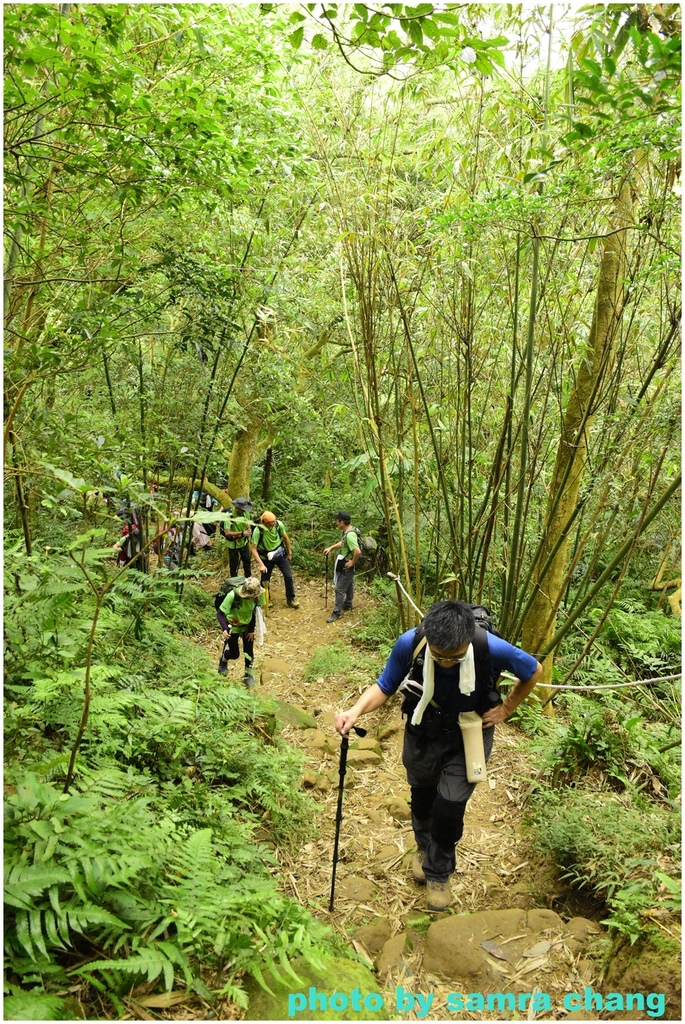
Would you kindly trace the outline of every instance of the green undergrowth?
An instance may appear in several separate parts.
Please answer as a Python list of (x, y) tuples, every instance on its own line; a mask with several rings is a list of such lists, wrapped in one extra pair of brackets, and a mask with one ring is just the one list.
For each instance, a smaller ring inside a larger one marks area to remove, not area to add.
[[(72, 556), (57, 552), (32, 559), (11, 550), (7, 558), (5, 749), (6, 995), (35, 1018), (79, 1015), (62, 997), (77, 990), (83, 1014), (124, 1015), (126, 995), (140, 982), (192, 989), (210, 1004), (222, 998), (247, 1006), (243, 977), (276, 967), (287, 970), (291, 957), (302, 954), (314, 964), (337, 947), (327, 930), (277, 889), (273, 845), (294, 848), (310, 834), (315, 807), (300, 789), (301, 755), (278, 737), (274, 705), (251, 691), (222, 683), (205, 652), (187, 640), (206, 613), (207, 595), (187, 580), (182, 603), (174, 579), (125, 574), (105, 595), (91, 645), (90, 639), (96, 602), (93, 589)], [(69, 791), (64, 793), (70, 756), (82, 718), (87, 665), (92, 700)], [(98, 588), (106, 587), (111, 572), (103, 559), (93, 558), (86, 571)]]
[(604, 899), (609, 912), (604, 924), (635, 941), (642, 935), (655, 911), (680, 911), (679, 847), (680, 829), (678, 816), (668, 807), (660, 806), (633, 794), (622, 797), (614, 793), (567, 788), (562, 791), (546, 790), (533, 795), (529, 807), (529, 818), (538, 847), (565, 869), (564, 877), (575, 887), (593, 892)]
[[(546, 717), (533, 701), (520, 706), (514, 718), (530, 738), (530, 748), (537, 767), (534, 793), (527, 807), (532, 838), (542, 853), (552, 858), (572, 885), (602, 898), (607, 908), (606, 924), (617, 934), (634, 943), (652, 933), (655, 919), (680, 911), (681, 889), (679, 861), (681, 770), (681, 700), (678, 684), (668, 679), (645, 685), (558, 695), (555, 718)], [(613, 609), (600, 635), (602, 640), (572, 682), (593, 685), (625, 681), (627, 673), (635, 680), (679, 672), (680, 623), (671, 616), (626, 605)], [(597, 611), (588, 618), (596, 622)]]

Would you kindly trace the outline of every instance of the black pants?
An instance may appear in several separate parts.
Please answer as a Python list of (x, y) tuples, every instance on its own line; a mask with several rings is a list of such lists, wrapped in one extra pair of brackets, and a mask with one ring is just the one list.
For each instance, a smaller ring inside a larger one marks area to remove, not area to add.
[(237, 633), (234, 627), (228, 639), (224, 641), (224, 646), (221, 657), (221, 662), (227, 662), (231, 660), (236, 660), (240, 657), (239, 644), (239, 637), (242, 638), (246, 672), (250, 669), (253, 661), (253, 657), (254, 637), (248, 641), (246, 633)]
[(229, 547), (229, 570), (232, 577), (237, 576), (240, 562), (242, 562), (243, 574), (246, 578), (251, 576), (251, 562), (249, 545), (246, 543), (242, 548), (233, 548)]
[[(426, 852), (422, 868), (427, 879), (444, 881), (454, 872), (456, 865), (455, 848), (463, 833), (463, 819), (467, 803), (477, 784), (468, 782), (462, 736), (458, 725), (449, 730), (432, 732), (425, 725), (413, 726), (408, 723), (405, 729), (403, 760), (411, 790), (412, 825), (418, 847)], [(491, 754), (494, 736), (494, 726), (483, 731), (484, 750), (486, 761)]]
[(263, 562), (267, 567), (266, 572), (261, 572), (261, 585), (263, 586), (269, 582), (275, 566), (278, 566), (283, 576), (285, 585), (286, 599), (289, 602), (295, 600), (295, 591), (294, 584), (290, 562), (285, 553), (270, 560), (266, 555), (260, 553)]

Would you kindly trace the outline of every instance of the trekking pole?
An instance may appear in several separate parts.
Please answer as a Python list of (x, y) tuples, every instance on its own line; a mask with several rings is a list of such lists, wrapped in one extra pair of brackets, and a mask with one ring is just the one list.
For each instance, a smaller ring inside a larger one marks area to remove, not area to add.
[(414, 602), (403, 586), (398, 575), (394, 574), (391, 572), (387, 572), (386, 575), (397, 584), (421, 618), (423, 619), (424, 615)]
[(325, 608), (327, 608), (328, 584), (328, 574), (329, 554), (330, 553), (326, 552), (325, 559)]
[[(336, 818), (336, 826), (333, 856), (331, 891), (329, 905), (329, 912), (333, 912), (337, 863), (339, 859), (338, 852), (339, 847), (340, 827), (343, 819), (342, 810), (344, 780), (346, 769), (349, 735), (342, 736), (339, 769), (339, 785)], [(353, 731), (362, 738), (368, 734), (366, 730), (360, 727), (352, 726)]]

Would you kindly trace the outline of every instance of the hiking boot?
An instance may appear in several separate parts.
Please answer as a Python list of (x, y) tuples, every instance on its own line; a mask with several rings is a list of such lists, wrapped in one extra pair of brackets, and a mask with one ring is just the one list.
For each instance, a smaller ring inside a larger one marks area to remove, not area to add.
[(412, 859), (411, 864), (412, 877), (417, 884), (424, 885), (426, 884), (426, 878), (423, 869), (423, 863), (425, 856), (425, 851), (419, 848), (415, 852)]
[(449, 880), (439, 881), (427, 878), (426, 883), (427, 907), (429, 911), (436, 912), (444, 911), (449, 907), (451, 899), (451, 894)]
[(298, 601), (296, 600), (290, 600), (286, 603), (288, 607), (296, 609), (300, 606)]
[(248, 688), (256, 687), (256, 681), (251, 671), (245, 673), (243, 681), (244, 685)]
[(353, 610), (354, 610), (352, 605), (348, 606), (343, 606), (343, 612), (349, 612)]
[(326, 622), (329, 623), (334, 622), (341, 618), (341, 616), (342, 615), (333, 613), (332, 615), (327, 618)]
[(218, 674), (226, 675), (228, 671), (228, 665), (226, 661), (220, 660), (218, 667)]

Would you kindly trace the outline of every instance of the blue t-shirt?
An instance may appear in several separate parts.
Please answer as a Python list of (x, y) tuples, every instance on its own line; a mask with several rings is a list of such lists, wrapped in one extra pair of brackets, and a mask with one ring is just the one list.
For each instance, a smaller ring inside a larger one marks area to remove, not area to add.
[[(482, 685), (477, 681), (475, 691), (468, 696), (459, 692), (459, 664), (445, 668), (434, 664), (434, 701), (442, 710), (455, 714), (475, 709), (483, 693)], [(492, 685), (496, 682), (503, 671), (511, 672), (523, 682), (528, 681), (536, 671), (537, 661), (534, 657), (493, 634), (486, 632), (490, 659)], [(377, 681), (380, 688), (387, 695), (394, 694), (411, 669), (415, 633), (413, 629), (402, 634), (395, 644), (384, 668)]]

